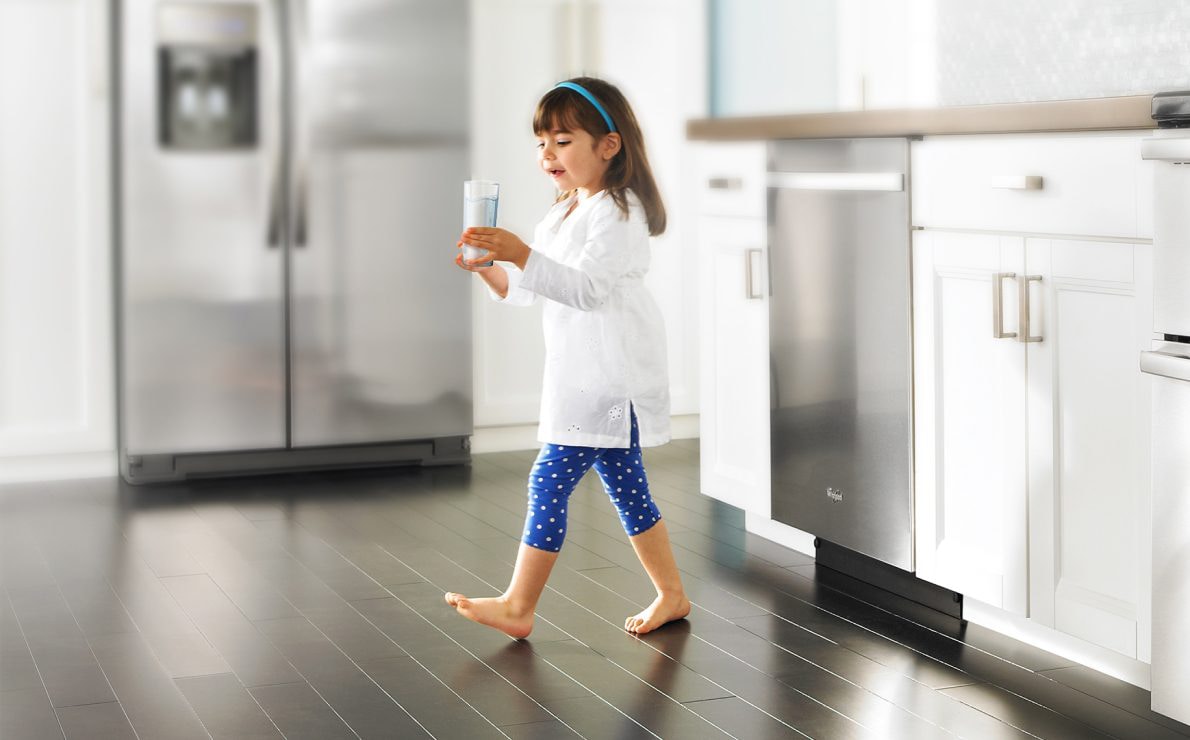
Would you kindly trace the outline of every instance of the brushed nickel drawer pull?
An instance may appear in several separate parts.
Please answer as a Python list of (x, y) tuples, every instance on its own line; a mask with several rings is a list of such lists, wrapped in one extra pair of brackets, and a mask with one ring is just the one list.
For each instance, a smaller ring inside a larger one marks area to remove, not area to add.
[(707, 185), (710, 189), (721, 190), (739, 190), (743, 189), (743, 179), (738, 177), (712, 177), (707, 179)]
[(1033, 175), (1002, 175), (991, 177), (991, 187), (995, 189), (1026, 190), (1042, 190), (1044, 186), (1043, 176)]

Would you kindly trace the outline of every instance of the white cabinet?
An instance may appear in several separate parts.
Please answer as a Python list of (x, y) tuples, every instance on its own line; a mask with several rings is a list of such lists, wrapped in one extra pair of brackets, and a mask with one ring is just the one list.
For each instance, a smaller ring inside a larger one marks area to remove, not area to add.
[[(1020, 614), (1027, 610), (1026, 389), (1026, 347), (1012, 339), (994, 339), (992, 287), (998, 274), (1023, 274), (1023, 240), (1017, 237), (918, 231), (913, 239), (913, 277), (915, 424), (915, 545), (918, 576), (994, 606)], [(1016, 329), (1016, 282), (1002, 278), (1006, 325)]]
[(1150, 379), (1138, 371), (1139, 352), (1149, 348), (1152, 328), (1151, 244), (1098, 242), (1026, 238), (1026, 272), (1042, 276), (1033, 286), (1033, 333), (1043, 339), (1027, 346), (1030, 563), (1030, 619), (1140, 660), (1148, 661), (1151, 562)]
[[(1073, 190), (1071, 165), (1084, 172), (1075, 192), (1097, 192), (1093, 161), (1055, 156), (1064, 147), (1117, 152), (1130, 150), (1134, 142), (1115, 135), (1102, 140), (1018, 139), (997, 160), (1028, 174), (1019, 163), (1038, 165), (1053, 188), (1048, 209), (1028, 204), (1029, 191), (1013, 192), (1023, 206), (1004, 219), (1016, 233), (972, 233), (950, 229), (991, 227), (987, 209), (949, 214), (934, 207), (975, 182), (983, 182), (997, 165), (986, 159), (986, 142), (965, 150), (960, 141), (946, 142), (948, 156), (936, 159), (934, 146), (915, 159), (916, 194), (932, 205), (914, 209), (917, 225), (937, 226), (914, 233), (914, 266), (916, 550), (919, 576), (1059, 631), (1143, 661), (1149, 658), (1149, 385), (1137, 367), (1137, 354), (1148, 346), (1151, 329), (1151, 245), (1138, 237), (1149, 220), (1131, 204), (1111, 216), (1090, 207), (1082, 221)], [(1139, 156), (1125, 177), (1101, 181), (1115, 205), (1145, 189)], [(1070, 236), (1030, 236), (1043, 228), (1060, 228)]]
[(112, 369), (109, 190), (110, 168), (107, 20), (104, 4), (78, 0), (53, 2), (1, 0), (0, 5), (0, 149), (0, 482), (22, 479), (115, 474), (114, 387)]
[(765, 146), (761, 143), (740, 144), (706, 144), (699, 147), (697, 173), (699, 213), (697, 236), (701, 328), (701, 492), (768, 519), (770, 510), (767, 229), (764, 213)]

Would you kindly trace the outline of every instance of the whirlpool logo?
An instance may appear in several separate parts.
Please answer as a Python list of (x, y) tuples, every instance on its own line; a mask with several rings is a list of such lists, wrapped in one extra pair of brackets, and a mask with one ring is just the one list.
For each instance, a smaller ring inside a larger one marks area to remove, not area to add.
[(835, 502), (842, 502), (843, 498), (843, 491), (829, 486), (826, 490), (826, 496), (831, 500)]

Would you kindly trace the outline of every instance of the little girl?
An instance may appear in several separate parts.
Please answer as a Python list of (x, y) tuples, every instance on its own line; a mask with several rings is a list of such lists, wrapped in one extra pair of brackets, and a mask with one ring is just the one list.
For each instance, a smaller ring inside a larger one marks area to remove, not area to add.
[[(589, 468), (595, 468), (658, 595), (646, 609), (626, 619), (624, 629), (641, 635), (689, 614), (690, 608), (670, 546), (666, 525), (650, 495), (640, 448), (669, 442), (669, 398), (663, 317), (642, 281), (649, 265), (649, 236), (663, 233), (666, 223), (665, 211), (646, 156), (642, 134), (631, 108), (618, 89), (603, 80), (581, 77), (557, 84), (538, 103), (533, 122), (540, 168), (555, 181), (560, 196), (535, 231), (532, 246), (500, 228), (468, 228), (458, 242), (487, 249), (491, 254), (455, 263), (483, 278), (495, 300), (525, 306), (542, 297), (546, 355), (538, 440), (544, 443), (529, 476), (528, 515), (511, 582), (502, 596), (478, 599), (447, 592), (446, 601), (465, 617), (522, 639), (532, 630), (536, 606), (566, 535), (568, 498)], [(481, 266), (491, 258), (510, 265)]]

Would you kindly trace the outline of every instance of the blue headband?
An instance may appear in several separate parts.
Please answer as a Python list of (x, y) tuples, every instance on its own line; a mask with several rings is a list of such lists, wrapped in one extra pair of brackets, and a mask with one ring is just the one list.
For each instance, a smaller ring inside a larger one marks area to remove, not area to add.
[(554, 88), (566, 88), (577, 92), (593, 105), (603, 118), (610, 132), (616, 132), (616, 129), (609, 114), (593, 95), (583, 87), (576, 83), (568, 81), (564, 81), (557, 84)]

